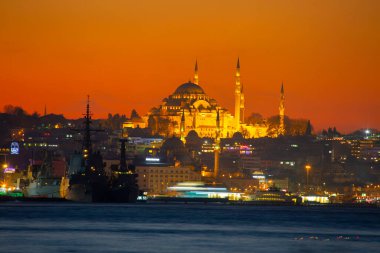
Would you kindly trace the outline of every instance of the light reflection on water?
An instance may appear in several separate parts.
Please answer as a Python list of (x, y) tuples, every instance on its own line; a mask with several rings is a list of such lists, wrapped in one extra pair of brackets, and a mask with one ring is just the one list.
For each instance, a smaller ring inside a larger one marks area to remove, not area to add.
[(277, 206), (273, 207), (249, 206), (207, 205), (202, 204), (174, 205), (145, 204), (127, 205), (49, 203), (50, 204), (22, 203), (5, 204), (0, 203), (0, 252), (149, 252), (255, 252), (338, 252), (377, 252), (380, 247), (380, 209), (366, 208), (286, 207)]

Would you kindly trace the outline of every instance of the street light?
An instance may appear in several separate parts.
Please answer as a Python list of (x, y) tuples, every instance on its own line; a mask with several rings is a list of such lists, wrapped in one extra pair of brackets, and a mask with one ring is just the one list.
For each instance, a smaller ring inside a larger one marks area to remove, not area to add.
[(305, 167), (306, 171), (306, 177), (307, 181), (306, 179), (307, 185), (308, 187), (309, 185), (309, 173), (311, 169), (311, 165), (307, 164)]
[(5, 169), (8, 167), (7, 161), (6, 157), (7, 159), (7, 154), (0, 154), (1, 155), (5, 156), (4, 157), (4, 162), (2, 166), (4, 170)]

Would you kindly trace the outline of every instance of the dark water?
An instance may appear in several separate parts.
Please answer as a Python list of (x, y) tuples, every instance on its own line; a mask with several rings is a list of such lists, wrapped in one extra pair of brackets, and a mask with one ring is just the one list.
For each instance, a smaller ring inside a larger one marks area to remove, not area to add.
[(168, 205), (150, 204), (122, 205), (46, 203), (40, 204), (17, 203), (9, 204), (0, 203), (0, 252), (151, 252), (259, 252), (380, 252), (380, 209), (368, 208), (286, 207), (238, 206), (193, 204), (183, 205)]

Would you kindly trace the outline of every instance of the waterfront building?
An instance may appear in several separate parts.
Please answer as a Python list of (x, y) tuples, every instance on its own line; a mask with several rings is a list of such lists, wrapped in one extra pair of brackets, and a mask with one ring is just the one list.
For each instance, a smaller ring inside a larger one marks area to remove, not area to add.
[(148, 193), (148, 195), (159, 195), (166, 194), (168, 187), (172, 186), (178, 183), (188, 181), (201, 181), (201, 173), (193, 170), (193, 167), (189, 166), (136, 166), (136, 172), (138, 175), (138, 183), (139, 189), (143, 191)]
[(379, 141), (374, 140), (370, 139), (361, 139), (359, 140), (348, 140), (348, 142), (351, 146), (351, 155), (357, 159), (367, 161), (376, 161), (380, 160), (380, 148)]
[(162, 138), (158, 138), (152, 137), (153, 138), (134, 137), (130, 137), (129, 136), (127, 144), (126, 142), (126, 148), (127, 154), (131, 156), (140, 155), (146, 155), (146, 152), (150, 150), (155, 149), (161, 148), (162, 144), (163, 144), (163, 140)]

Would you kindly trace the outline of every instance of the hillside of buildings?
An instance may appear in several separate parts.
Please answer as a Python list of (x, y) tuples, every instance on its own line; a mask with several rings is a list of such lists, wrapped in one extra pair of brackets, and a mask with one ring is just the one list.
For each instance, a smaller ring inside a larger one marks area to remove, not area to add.
[[(220, 161), (218, 174), (219, 182), (238, 191), (249, 191), (273, 185), (295, 192), (306, 188), (315, 192), (330, 191), (351, 196), (354, 191), (380, 185), (380, 132), (374, 129), (362, 129), (343, 136), (335, 127), (330, 127), (317, 134), (313, 132), (310, 122), (303, 120), (295, 120), (285, 117), (285, 135), (274, 138), (245, 138), (243, 133), (238, 132), (229, 138), (220, 138)], [(151, 128), (135, 126), (129, 122), (138, 122), (141, 118), (135, 110), (129, 115), (109, 114), (108, 118), (93, 120), (92, 128), (102, 130), (92, 135), (94, 149), (101, 153), (109, 170), (120, 162), (120, 138), (127, 138), (127, 154), (128, 162), (136, 167), (139, 174), (139, 183), (143, 189), (157, 193), (163, 193), (166, 188), (162, 188), (163, 182), (167, 186), (186, 180), (200, 180), (212, 183), (215, 164), (214, 153), (216, 143), (213, 137), (200, 137), (196, 131), (190, 131), (182, 141), (179, 136), (166, 137), (154, 134)], [(50, 150), (65, 158), (66, 168), (70, 166), (70, 156), (82, 149), (82, 128), (83, 119), (67, 119), (62, 115), (49, 114), (45, 115), (29, 114), (19, 107), (8, 107), (6, 111), (0, 114), (0, 150), (2, 162), (5, 158), (8, 166), (14, 167), (19, 173), (26, 173), (32, 159), (41, 160), (44, 152)], [(10, 146), (12, 142), (17, 142), (21, 148), (18, 155), (10, 155)], [(249, 116), (247, 120), (253, 122), (264, 119), (257, 114)], [(275, 128), (278, 121), (275, 116), (265, 120)], [(179, 178), (176, 169), (185, 171), (186, 177)], [(154, 168), (155, 174), (149, 175), (149, 170), (143, 168)], [(165, 174), (160, 167), (168, 168)]]

